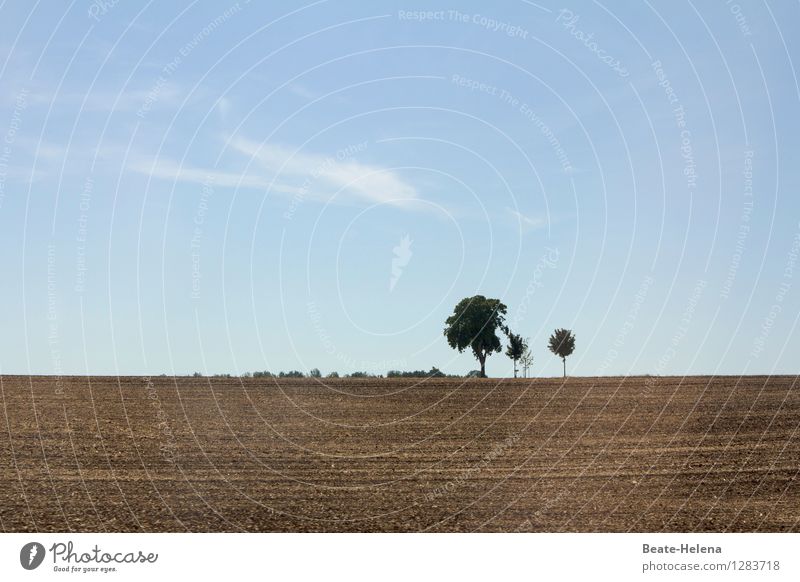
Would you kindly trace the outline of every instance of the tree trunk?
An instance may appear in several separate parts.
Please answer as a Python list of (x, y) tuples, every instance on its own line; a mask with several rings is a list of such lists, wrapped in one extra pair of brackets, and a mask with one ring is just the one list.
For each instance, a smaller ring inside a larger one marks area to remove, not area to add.
[(565, 361), (565, 357), (562, 357), (563, 367), (563, 377), (566, 378), (566, 372)]
[(487, 355), (483, 354), (479, 356), (479, 360), (481, 368), (481, 372), (480, 376), (481, 378), (485, 378), (486, 377), (485, 368), (485, 364), (486, 356)]
[(514, 368), (514, 377), (516, 380), (517, 376), (517, 359), (513, 360)]

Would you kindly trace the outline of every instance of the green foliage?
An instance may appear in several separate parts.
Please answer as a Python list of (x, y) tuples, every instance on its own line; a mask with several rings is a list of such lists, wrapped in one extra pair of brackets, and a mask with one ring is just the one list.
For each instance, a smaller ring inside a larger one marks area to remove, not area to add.
[(505, 354), (513, 361), (514, 367), (514, 377), (517, 378), (517, 363), (524, 355), (527, 349), (527, 342), (521, 335), (513, 333), (506, 325), (502, 329), (508, 339), (508, 344)]
[(506, 354), (508, 357), (516, 362), (522, 358), (527, 348), (527, 343), (525, 339), (523, 339), (521, 335), (511, 333), (508, 337), (509, 342), (506, 350)]
[(419, 370), (411, 371), (407, 371), (391, 370), (387, 372), (386, 377), (389, 378), (434, 378), (449, 377), (436, 367), (432, 367), (430, 371)]
[(265, 370), (266, 371), (257, 371), (252, 374), (253, 378), (273, 378), (274, 376), (275, 375), (270, 372)]
[(318, 368), (314, 368), (309, 371), (309, 377), (314, 378), (320, 378), (323, 376)]
[(287, 372), (280, 371), (278, 378), (302, 378), (305, 376), (302, 372), (295, 370)]
[(337, 371), (332, 371), (325, 377), (328, 378), (335, 379), (340, 377)]
[(571, 330), (563, 329), (560, 328), (555, 330), (549, 339), (549, 347), (550, 351), (561, 358), (564, 366), (564, 376), (566, 378), (565, 359), (574, 352), (575, 346), (575, 337)]
[(446, 319), (444, 333), (450, 346), (462, 352), (469, 347), (481, 366), (480, 375), (485, 378), (485, 359), (492, 353), (501, 351), (501, 342), (496, 330), (503, 325), (504, 317), (507, 312), (507, 308), (500, 300), (488, 298), (481, 295), (477, 295), (462, 300), (457, 304), (452, 315)]

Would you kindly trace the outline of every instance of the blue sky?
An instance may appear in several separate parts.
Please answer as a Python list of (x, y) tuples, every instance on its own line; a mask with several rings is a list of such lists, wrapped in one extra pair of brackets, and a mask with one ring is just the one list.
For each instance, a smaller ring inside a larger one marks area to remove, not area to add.
[[(0, 236), (4, 274), (0, 290), (0, 373), (145, 374), (295, 369), (349, 372), (438, 367), (456, 374), (478, 367), (470, 355), (452, 352), (442, 336), (443, 322), (460, 298), (478, 293), (504, 300), (513, 329), (530, 339), (536, 376), (558, 375), (561, 363), (545, 349), (548, 335), (556, 326), (574, 329), (578, 346), (567, 367), (573, 374), (714, 374), (797, 373), (800, 217), (798, 150), (800, 92), (794, 66), (800, 59), (796, 26), (800, 9), (795, 3), (539, 3), (510, 1), (488, 5), (479, 2), (151, 3), (118, 2), (4, 3), (0, 10)], [(489, 375), (510, 375), (510, 360), (497, 353), (486, 364)]]

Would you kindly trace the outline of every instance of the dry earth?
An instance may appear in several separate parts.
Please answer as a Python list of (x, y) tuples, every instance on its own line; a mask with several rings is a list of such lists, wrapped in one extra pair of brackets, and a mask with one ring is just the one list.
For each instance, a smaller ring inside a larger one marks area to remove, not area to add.
[(732, 531), (798, 531), (800, 517), (800, 388), (796, 377), (589, 378), (518, 380), (439, 380), (416, 383), (410, 380), (302, 380), (110, 377), (72, 378), (1, 376), (0, 381), (0, 529), (7, 531)]

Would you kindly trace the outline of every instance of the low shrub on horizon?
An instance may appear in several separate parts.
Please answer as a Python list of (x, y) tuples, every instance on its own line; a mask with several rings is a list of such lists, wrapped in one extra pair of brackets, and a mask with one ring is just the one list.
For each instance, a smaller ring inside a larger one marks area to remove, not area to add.
[(434, 378), (457, 377), (459, 376), (450, 376), (444, 373), (435, 366), (429, 371), (419, 370), (409, 371), (390, 370), (385, 377), (389, 378)]

